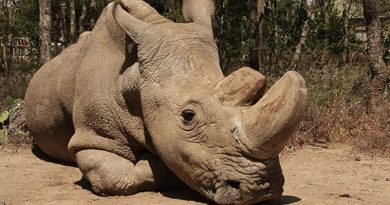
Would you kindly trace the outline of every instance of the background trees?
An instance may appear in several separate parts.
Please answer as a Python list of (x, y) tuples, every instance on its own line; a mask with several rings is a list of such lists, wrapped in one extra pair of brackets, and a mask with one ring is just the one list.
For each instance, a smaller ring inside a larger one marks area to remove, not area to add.
[[(263, 72), (278, 73), (290, 68), (299, 66), (300, 53), (305, 45), (308, 53), (320, 53), (329, 55), (342, 54), (345, 63), (352, 53), (361, 52), (365, 49), (365, 42), (356, 30), (364, 24), (362, 0), (246, 0), (239, 4), (234, 0), (216, 0), (216, 14), (214, 20), (215, 37), (220, 49), (221, 65), (224, 72), (229, 73), (235, 70), (238, 66), (248, 65)], [(15, 47), (13, 40), (23, 37), (28, 38), (29, 51), (35, 49), (40, 52), (40, 58), (42, 62), (46, 62), (42, 56), (53, 57), (61, 52), (65, 48), (76, 41), (79, 34), (87, 30), (91, 30), (104, 7), (111, 1), (107, 0), (62, 0), (58, 1), (50, 0), (2, 0), (0, 16), (1, 38), (7, 45), (2, 47), (2, 70), (5, 74), (9, 63), (13, 63), (12, 51)], [(183, 21), (180, 11), (181, 7), (181, 0), (146, 0), (165, 16), (179, 22)], [(386, 0), (377, 0), (380, 8), (376, 19), (380, 20), (381, 15), (384, 21), (389, 22), (390, 7)], [(385, 27), (378, 33), (383, 33), (383, 42), (381, 42), (384, 58), (388, 60), (389, 28)], [(36, 52), (29, 55), (37, 60)], [(42, 39), (40, 47), (37, 37)]]

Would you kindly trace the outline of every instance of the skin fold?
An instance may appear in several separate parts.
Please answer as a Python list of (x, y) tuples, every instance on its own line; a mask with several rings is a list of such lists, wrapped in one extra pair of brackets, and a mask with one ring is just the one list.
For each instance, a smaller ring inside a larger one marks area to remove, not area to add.
[(183, 14), (188, 23), (175, 23), (163, 17), (145, 2), (138, 0), (124, 0), (111, 3), (106, 7), (92, 31), (83, 33), (77, 43), (64, 50), (61, 54), (40, 68), (29, 84), (25, 98), (25, 116), (27, 126), (40, 149), (54, 159), (76, 163), (97, 194), (104, 195), (130, 195), (141, 191), (170, 189), (182, 181), (207, 198), (221, 204), (248, 204), (275, 198), (282, 194), (284, 181), (278, 157), (279, 153), (302, 119), (307, 100), (306, 84), (299, 74), (292, 71), (288, 72), (264, 95), (265, 77), (252, 69), (244, 67), (224, 78), (219, 65), (218, 49), (213, 38), (211, 18), (214, 12), (213, 0), (183, 0)]

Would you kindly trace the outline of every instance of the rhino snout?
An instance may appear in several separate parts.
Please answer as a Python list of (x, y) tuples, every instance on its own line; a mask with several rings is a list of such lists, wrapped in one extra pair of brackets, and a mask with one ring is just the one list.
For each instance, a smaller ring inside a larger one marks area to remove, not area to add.
[(282, 195), (284, 180), (278, 157), (270, 159), (253, 162), (252, 167), (240, 167), (241, 172), (246, 169), (249, 170), (255, 166), (264, 168), (252, 173), (253, 170), (247, 173), (240, 173), (236, 171), (228, 171), (221, 173), (218, 181), (211, 187), (205, 187), (201, 190), (212, 200), (219, 204), (250, 204), (258, 202), (276, 198)]
[(218, 189), (214, 198), (215, 201), (220, 204), (231, 204), (231, 203), (239, 200), (242, 199), (239, 186), (240, 186), (240, 182), (238, 181), (232, 180), (228, 180), (223, 182), (223, 186), (222, 186)]

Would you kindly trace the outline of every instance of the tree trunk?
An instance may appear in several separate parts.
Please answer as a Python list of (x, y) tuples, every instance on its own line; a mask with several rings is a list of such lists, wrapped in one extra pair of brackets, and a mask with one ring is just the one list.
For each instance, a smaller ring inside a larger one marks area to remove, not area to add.
[[(289, 18), (291, 19), (291, 26), (294, 28), (297, 22), (299, 13), (295, 7), (295, 6), (299, 7), (298, 6), (297, 4), (296, 6), (294, 2), (294, 7), (290, 10), (291, 14), (290, 12)], [(288, 35), (288, 38), (291, 38), (291, 35)]]
[(249, 66), (253, 68), (254, 69), (259, 69), (258, 52), (259, 47), (257, 47), (258, 43), (258, 39), (257, 37), (259, 32), (258, 28), (259, 21), (258, 17), (258, 13), (256, 4), (256, 0), (248, 0), (248, 5), (250, 13), (250, 43), (249, 48), (250, 46)]
[(89, 12), (92, 17), (91, 19), (91, 23), (89, 29), (89, 30), (93, 30), (92, 29), (94, 26), (99, 16), (97, 9), (97, 4), (95, 0), (92, 0), (90, 1)]
[(330, 26), (330, 22), (329, 7), (330, 7), (329, 2), (331, 0), (324, 0), (324, 4), (323, 8), (324, 16), (325, 32), (325, 46), (328, 46), (329, 44), (329, 34), (330, 36), (329, 30)]
[(7, 47), (6, 49), (7, 43), (6, 45), (7, 38), (5, 37), (3, 38), (4, 42), (2, 48), (2, 57), (3, 57), (2, 59), (4, 67), (4, 68), (3, 72), (5, 77), (7, 77), (9, 72), (9, 69), (7, 59)]
[(386, 66), (383, 57), (382, 44), (381, 31), (382, 31), (380, 19), (378, 12), (377, 4), (377, 0), (363, 0), (363, 9), (365, 22), (366, 26), (367, 36), (367, 52), (371, 77), (370, 86), (368, 96), (369, 97), (368, 106), (369, 109), (379, 107), (379, 102), (385, 91), (388, 78), (388, 74), (386, 70)]
[(51, 39), (51, 33), (50, 35), (51, 29), (51, 5), (50, 0), (40, 0), (39, 2), (40, 14), (40, 62), (42, 65), (46, 63), (51, 60), (51, 51), (50, 47)]
[(249, 0), (248, 5), (248, 6), (250, 10), (250, 19), (251, 23), (250, 28), (250, 37), (252, 40), (250, 43), (250, 51), (249, 66), (253, 68), (258, 70), (260, 72), (264, 73), (264, 71), (262, 67), (262, 48), (262, 37), (263, 31), (262, 33), (263, 22), (264, 4), (264, 0)]
[(273, 42), (274, 47), (270, 50), (273, 50), (271, 51), (273, 55), (271, 55), (271, 57), (273, 56), (273, 61), (270, 65), (275, 68), (276, 66), (276, 68), (280, 66), (279, 55), (280, 54), (278, 46), (280, 42), (279, 41), (279, 26), (276, 19), (277, 19), (276, 12), (278, 1), (276, 0), (270, 0), (270, 8), (273, 14), (272, 13), (273, 23), (273, 30), (272, 32), (273, 38), (274, 44)]
[(301, 56), (302, 49), (306, 41), (309, 31), (309, 19), (305, 20), (303, 25), (302, 28), (301, 36), (299, 41), (295, 48), (295, 50), (293, 58), (289, 68), (289, 70), (296, 70), (297, 67)]
[(70, 36), (70, 40), (72, 43), (76, 41), (76, 13), (75, 0), (70, 0), (69, 8), (70, 12), (70, 30), (69, 34)]
[[(5, 20), (4, 30), (2, 33), (3, 38), (2, 55), (2, 59), (4, 67), (3, 70), (4, 76), (7, 77), (9, 72), (8, 61), (7, 47), (8, 41), (8, 21), (9, 23), (8, 14), (8, 5), (7, 7), (8, 1), (6, 0), (2, 0), (2, 5), (3, 9), (2, 14), (6, 19)], [(1, 63), (0, 65), (1, 67)]]
[(228, 5), (228, 0), (224, 0), (220, 1), (216, 1), (216, 10), (217, 8), (216, 15), (217, 13), (216, 18), (215, 28), (212, 29), (216, 32), (214, 36), (217, 44), (220, 49), (218, 49), (220, 57), (220, 63), (223, 73), (227, 73), (228, 69), (229, 69), (228, 62), (229, 57), (227, 52), (222, 49), (223, 43), (224, 43), (225, 31), (227, 31), (226, 26), (228, 22), (227, 16), (226, 13), (226, 8)]
[(263, 53), (263, 31), (264, 19), (263, 21), (264, 9), (264, 0), (258, 0), (259, 2), (261, 1), (262, 3), (263, 4), (258, 3), (259, 22), (258, 25), (258, 31), (257, 42), (258, 40), (257, 46), (258, 50), (257, 54), (258, 66), (258, 71), (261, 73), (265, 73), (265, 69), (264, 69), (262, 57)]
[(348, 0), (343, 3), (343, 10), (342, 14), (343, 18), (343, 23), (344, 37), (343, 44), (344, 48), (343, 57), (343, 62), (346, 63), (349, 61), (349, 13), (351, 5), (351, 2)]
[(81, 16), (79, 18), (79, 34), (83, 33), (85, 30), (84, 21), (87, 14), (87, 7), (86, 2), (87, 4), (86, 0), (80, 0), (81, 6), (82, 7)]
[(306, 0), (304, 2), (304, 3), (306, 6), (307, 18), (304, 22), (303, 26), (302, 27), (301, 36), (299, 41), (295, 48), (295, 50), (293, 58), (289, 68), (291, 70), (296, 70), (299, 62), (300, 60), (302, 49), (306, 42), (310, 29), (309, 25), (309, 21), (312, 15), (312, 11), (315, 6), (315, 1), (313, 0), (311, 3), (311, 5), (308, 5)]
[(61, 51), (62, 50), (67, 46), (68, 41), (67, 35), (67, 33), (68, 35), (66, 22), (67, 18), (67, 8), (65, 0), (61, 0), (60, 4), (61, 8), (60, 23), (61, 23), (60, 26), (61, 32), (60, 43), (62, 43)]

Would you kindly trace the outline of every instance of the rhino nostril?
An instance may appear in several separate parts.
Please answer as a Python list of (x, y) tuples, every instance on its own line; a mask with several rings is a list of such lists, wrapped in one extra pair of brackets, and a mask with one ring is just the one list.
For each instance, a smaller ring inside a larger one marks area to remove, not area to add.
[(227, 180), (226, 183), (227, 185), (233, 188), (238, 189), (239, 189), (240, 185), (240, 182), (239, 181), (231, 180)]

